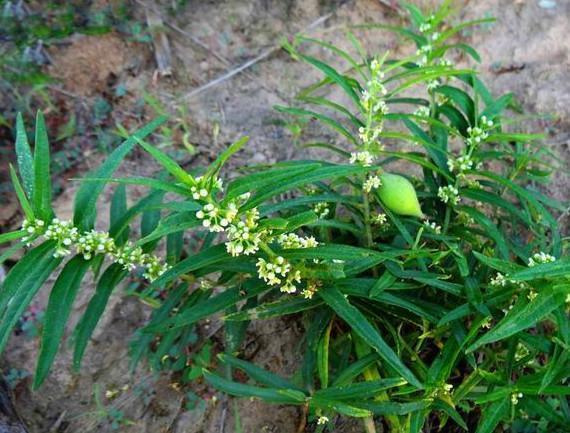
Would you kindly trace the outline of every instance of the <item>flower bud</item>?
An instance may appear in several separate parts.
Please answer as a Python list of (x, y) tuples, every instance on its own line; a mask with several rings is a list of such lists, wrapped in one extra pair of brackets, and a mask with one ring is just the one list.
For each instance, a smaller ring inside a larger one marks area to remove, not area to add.
[(380, 174), (381, 185), (377, 190), (379, 197), (386, 208), (397, 214), (419, 217), (424, 217), (413, 185), (405, 178), (398, 175), (387, 173)]

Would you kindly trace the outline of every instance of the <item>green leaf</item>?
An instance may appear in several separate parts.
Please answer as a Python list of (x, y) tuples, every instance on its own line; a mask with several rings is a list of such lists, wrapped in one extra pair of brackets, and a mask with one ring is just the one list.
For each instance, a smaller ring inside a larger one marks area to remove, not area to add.
[(18, 112), (16, 122), (16, 138), (15, 147), (17, 158), (17, 163), (19, 172), (22, 179), (25, 192), (26, 192), (27, 198), (31, 200), (34, 194), (33, 194), (35, 182), (35, 178), (33, 156), (28, 140), (23, 119), (22, 114)]
[[(125, 185), (118, 185), (112, 197), (110, 209), (110, 218), (109, 229), (116, 225), (127, 212), (127, 202), (126, 189)], [(115, 243), (120, 246), (125, 244), (128, 239), (129, 235), (129, 227), (127, 226), (118, 236), (114, 236)]]
[(20, 182), (14, 169), (10, 163), (10, 172), (11, 180), (19, 202), (22, 209), (28, 221), (32, 221), (35, 219), (34, 212), (30, 203), (28, 200)]
[(233, 396), (244, 397), (256, 397), (268, 402), (287, 404), (304, 404), (307, 398), (304, 393), (297, 390), (289, 389), (263, 388), (239, 383), (224, 379), (204, 369), (203, 374), (207, 382), (215, 388)]
[(38, 110), (36, 121), (36, 129), (34, 155), (34, 194), (32, 200), (33, 209), (35, 213), (45, 220), (49, 220), (53, 212), (51, 206), (51, 199), (52, 195), (51, 186), (50, 163), (50, 153), (48, 137), (44, 118), (42, 113)]
[(298, 116), (304, 116), (311, 117), (317, 119), (328, 126), (335, 130), (354, 144), (358, 144), (358, 141), (352, 133), (338, 122), (330, 117), (313, 111), (300, 108), (281, 106), (277, 105), (273, 107), (278, 111)]
[(195, 179), (183, 169), (171, 158), (163, 152), (135, 136), (137, 142), (142, 147), (159, 163), (180, 183), (190, 186), (195, 186)]
[(204, 176), (206, 178), (211, 178), (218, 175), (218, 173), (227, 160), (234, 154), (240, 150), (247, 142), (250, 138), (246, 136), (241, 138), (237, 141), (233, 143), (219, 155), (216, 159), (210, 166)]
[[(96, 180), (98, 181), (82, 183), (75, 198), (74, 211), (74, 225), (84, 231), (88, 231), (93, 227), (96, 215), (96, 206), (97, 200), (103, 189), (107, 181), (105, 180)], [(136, 145), (137, 139), (143, 139), (166, 121), (166, 117), (159, 117), (142, 128), (137, 131), (112, 152), (101, 166), (91, 173), (90, 177), (104, 179), (109, 178), (115, 171), (126, 156), (132, 149)]]
[(329, 388), (316, 391), (314, 395), (317, 398), (321, 398), (333, 400), (350, 400), (371, 399), (376, 397), (383, 391), (396, 387), (405, 385), (409, 382), (401, 378), (386, 378), (378, 380), (367, 381), (341, 386), (334, 386)]
[(90, 261), (84, 260), (81, 255), (77, 255), (68, 262), (62, 270), (57, 279), (50, 294), (44, 318), (44, 325), (42, 331), (40, 349), (33, 385), (33, 389), (38, 389), (46, 378), (53, 363), (65, 331), (65, 326), (69, 317), (76, 296), (83, 278), (90, 265)]
[(52, 257), (56, 245), (52, 242), (45, 242), (28, 252), (11, 270), (4, 281), (0, 295), (0, 352), (2, 352), (7, 342), (13, 328), (31, 301), (45, 281), (54, 270), (61, 263), (62, 259)]
[(336, 287), (327, 287), (319, 290), (318, 293), (333, 310), (348, 324), (352, 327), (353, 331), (357, 333), (368, 345), (378, 352), (381, 358), (413, 386), (422, 389), (423, 385), (407, 367), (402, 362), (398, 356), (388, 345), (367, 319), (358, 309), (351, 305), (342, 293)]
[(502, 398), (502, 399), (490, 405), (483, 409), (481, 418), (479, 424), (477, 428), (476, 433), (491, 433), (495, 432), (495, 429), (501, 420), (508, 415), (508, 410), (510, 402), (508, 398)]
[(172, 329), (190, 325), (206, 317), (228, 308), (241, 301), (257, 295), (268, 289), (265, 283), (253, 280), (249, 280), (240, 286), (228, 289), (221, 293), (205, 300), (181, 312), (169, 319), (164, 320), (163, 322), (153, 323), (144, 328), (144, 332), (154, 332)]
[(353, 101), (358, 108), (362, 111), (362, 107), (360, 102), (360, 98), (358, 94), (353, 87), (347, 78), (339, 73), (333, 68), (329, 65), (313, 57), (302, 54), (299, 54), (300, 57), (307, 62), (323, 72), (324, 74), (334, 82), (338, 84)]
[(73, 358), (74, 369), (78, 371), (81, 365), (82, 358), (90, 338), (94, 330), (104, 311), (113, 290), (128, 273), (118, 264), (113, 264), (108, 267), (102, 275), (95, 290), (95, 293), (89, 302), (86, 309), (77, 326), (74, 333), (75, 343)]
[(221, 244), (204, 250), (181, 261), (164, 273), (163, 275), (153, 282), (153, 287), (159, 287), (177, 278), (182, 275), (187, 274), (203, 267), (211, 265), (228, 258), (229, 256), (224, 245)]
[(26, 236), (27, 232), (24, 230), (19, 230), (17, 231), (9, 232), (0, 234), (0, 244), (1, 244), (12, 241), (13, 240), (19, 239)]
[(537, 296), (533, 301), (529, 302), (521, 309), (515, 309), (508, 313), (498, 324), (467, 348), (467, 352), (471, 352), (483, 345), (502, 340), (534, 325), (545, 316), (549, 314), (565, 302), (566, 293), (551, 291), (539, 292)]
[(251, 363), (237, 358), (228, 354), (219, 354), (218, 357), (222, 363), (226, 364), (239, 369), (247, 373), (249, 377), (266, 386), (277, 388), (294, 389), (302, 392), (302, 389), (297, 387), (285, 379)]

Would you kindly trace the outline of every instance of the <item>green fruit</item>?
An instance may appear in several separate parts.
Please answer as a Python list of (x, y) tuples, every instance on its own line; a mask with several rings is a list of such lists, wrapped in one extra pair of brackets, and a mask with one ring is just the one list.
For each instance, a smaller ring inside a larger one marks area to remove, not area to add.
[(379, 196), (385, 207), (396, 214), (419, 217), (424, 217), (413, 185), (404, 177), (398, 175), (387, 173), (382, 173), (380, 177), (382, 184), (377, 190)]

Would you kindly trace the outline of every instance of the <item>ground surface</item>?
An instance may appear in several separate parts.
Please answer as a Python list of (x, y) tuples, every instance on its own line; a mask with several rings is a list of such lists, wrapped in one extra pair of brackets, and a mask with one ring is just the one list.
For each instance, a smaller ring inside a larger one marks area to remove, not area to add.
[[(67, 94), (56, 95), (64, 110), (80, 112), (99, 95), (110, 95), (119, 83), (127, 94), (113, 100), (114, 114), (128, 125), (134, 102), (144, 94), (151, 94), (188, 129), (197, 153), (186, 160), (190, 163), (206, 163), (229, 142), (244, 134), (252, 137), (249, 146), (232, 162), (234, 170), (247, 162), (266, 162), (304, 156), (305, 151), (293, 145), (293, 137), (271, 106), (290, 102), (300, 88), (319, 79), (319, 74), (290, 59), (286, 53), (276, 49), (245, 72), (197, 94), (192, 92), (233, 68), (276, 46), (281, 38), (303, 30), (322, 18), (310, 33), (346, 47), (343, 32), (333, 29), (344, 24), (370, 22), (398, 23), (399, 16), (378, 0), (335, 1), (331, 0), (232, 0), (224, 1), (191, 1), (166, 20), (188, 34), (169, 29), (167, 33), (173, 52), (173, 77), (158, 78), (151, 48), (114, 33), (103, 36), (75, 36), (65, 44), (51, 50), (50, 73), (61, 79)], [(227, 433), (236, 431), (234, 414), (237, 408), (244, 432), (294, 433), (301, 417), (295, 408), (266, 405), (260, 402), (207, 399), (206, 404), (192, 411), (184, 410), (184, 394), (174, 388), (166, 377), (151, 377), (144, 368), (131, 377), (128, 373), (128, 357), (125, 338), (148, 317), (148, 308), (135, 299), (116, 296), (98, 329), (80, 375), (70, 373), (70, 352), (64, 349), (42, 392), (30, 393), (26, 379), (16, 387), (16, 403), (33, 432), (111, 432), (110, 419), (96, 409), (93, 397), (95, 383), (100, 385), (100, 393), (130, 385), (113, 402), (102, 399), (107, 408), (117, 408), (135, 424), (121, 426), (120, 432)], [(570, 25), (570, 1), (511, 0), (458, 1), (460, 19), (495, 16), (498, 23), (465, 37), (484, 57), (480, 69), (495, 93), (513, 92), (526, 112), (540, 114), (542, 119), (529, 120), (529, 128), (547, 133), (547, 141), (566, 164), (570, 162), (570, 125), (570, 46), (566, 40)], [(246, 338), (251, 360), (285, 375), (292, 373), (300, 361), (297, 352), (302, 325), (293, 320), (256, 323)], [(5, 368), (33, 371), (38, 341), (21, 335), (13, 337), (2, 362)], [(370, 51), (399, 53), (399, 41), (389, 33), (359, 33)], [(84, 138), (80, 144), (82, 152), (81, 172), (97, 164), (101, 157), (95, 144)], [(156, 168), (138, 153), (122, 170), (130, 174), (150, 174)], [(569, 201), (568, 178), (561, 173), (547, 189), (558, 199)], [(66, 186), (55, 204), (60, 217), (69, 217), (74, 186)], [(15, 206), (8, 202), (0, 213), (0, 224), (8, 227), (20, 220)], [(339, 419), (337, 433), (360, 432), (360, 427)], [(75, 310), (80, 313), (93, 289), (86, 285)], [(311, 124), (306, 126), (309, 133), (326, 139), (329, 133)], [(132, 3), (142, 20), (146, 13), (140, 2)], [(176, 131), (173, 139), (181, 152), (181, 133)], [(147, 2), (161, 12), (166, 9), (157, 2)], [(187, 34), (199, 39), (207, 49), (197, 45)], [(105, 199), (101, 204), (101, 214), (107, 214)], [(46, 300), (38, 298), (39, 307)]]

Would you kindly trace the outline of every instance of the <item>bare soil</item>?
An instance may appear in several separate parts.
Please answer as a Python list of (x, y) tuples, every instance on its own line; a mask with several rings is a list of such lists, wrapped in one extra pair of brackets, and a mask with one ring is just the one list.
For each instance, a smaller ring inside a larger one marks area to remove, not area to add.
[[(251, 137), (250, 145), (231, 162), (233, 171), (251, 162), (269, 162), (313, 155), (294, 145), (294, 138), (272, 106), (291, 103), (299, 89), (318, 80), (320, 74), (277, 49), (246, 71), (191, 97), (187, 95), (239, 65), (278, 45), (281, 38), (302, 31), (321, 17), (323, 21), (308, 32), (344, 47), (350, 46), (339, 28), (343, 25), (368, 22), (399, 23), (402, 19), (382, 2), (375, 0), (229, 0), (222, 1), (190, 1), (171, 17), (166, 11), (172, 2), (147, 2), (162, 13), (166, 21), (188, 34), (166, 27), (173, 54), (173, 77), (160, 77), (156, 74), (151, 48), (115, 33), (102, 36), (77, 36), (50, 51), (53, 62), (48, 71), (62, 80), (63, 89), (71, 95), (55, 94), (68, 111), (90, 105), (97, 96), (111, 95), (118, 84), (125, 86), (127, 96), (112, 99), (114, 113), (128, 124), (133, 104), (146, 92), (159, 99), (174, 118), (188, 125), (197, 153), (188, 159), (189, 164), (208, 163), (225, 144), (245, 134)], [(211, 390), (201, 390), (206, 404), (194, 410), (185, 410), (185, 395), (169, 377), (151, 375), (144, 366), (130, 376), (126, 339), (147, 319), (150, 309), (135, 299), (121, 296), (116, 293), (89, 347), (81, 374), (73, 374), (67, 343), (46, 383), (39, 393), (29, 391), (29, 379), (21, 380), (15, 390), (17, 407), (33, 432), (113, 432), (109, 417), (97, 410), (93, 396), (98, 384), (104, 406), (121, 410), (132, 424), (121, 424), (119, 431), (143, 433), (228, 433), (237, 431), (235, 413), (239, 413), (243, 433), (295, 433), (302, 417), (297, 408), (268, 405), (257, 401), (216, 398)], [(546, 134), (546, 142), (559, 156), (559, 162), (567, 168), (570, 157), (570, 79), (570, 47), (567, 37), (570, 26), (570, 0), (557, 0), (551, 8), (536, 0), (470, 0), (458, 1), (459, 20), (495, 16), (498, 22), (463, 36), (482, 54), (483, 62), (478, 66), (490, 87), (498, 94), (512, 92), (526, 113), (536, 114), (522, 126)], [(300, 364), (301, 324), (294, 318), (254, 323), (249, 331), (245, 349), (250, 359), (270, 370), (290, 376)], [(3, 367), (33, 372), (38, 348), (38, 339), (15, 334), (4, 354)], [(400, 39), (386, 32), (370, 31), (357, 34), (372, 53), (389, 50), (396, 56), (401, 48)], [(558, 171), (552, 183), (544, 187), (556, 198), (568, 202), (570, 196), (566, 169)], [(139, 153), (122, 170), (124, 174), (147, 175), (157, 168)], [(70, 217), (74, 185), (70, 181), (57, 200), (56, 208), (61, 218)], [(94, 143), (80, 143), (85, 154), (79, 173), (97, 165), (101, 158)], [(77, 320), (94, 289), (92, 284), (84, 285), (71, 321)], [(0, 212), (0, 223), (7, 227), (16, 224), (16, 207), (9, 203)], [(327, 141), (335, 136), (312, 123), (303, 126), (309, 135)], [(361, 432), (360, 425), (338, 418), (337, 433)], [(108, 215), (108, 195), (100, 203), (100, 215)], [(133, 2), (137, 16), (144, 20), (144, 6)], [(106, 390), (120, 390), (116, 399), (105, 399)], [(40, 307), (46, 303), (45, 290), (35, 302)], [(321, 57), (333, 59), (325, 50), (312, 48)], [(198, 46), (188, 35), (198, 38), (206, 48)], [(424, 5), (437, 2), (415, 1)], [(145, 118), (153, 114), (147, 109)]]

